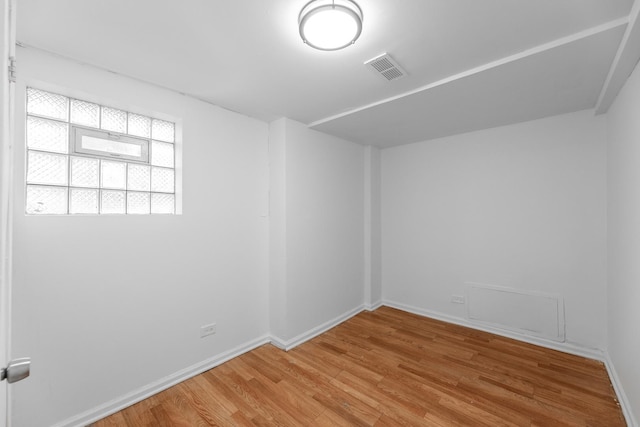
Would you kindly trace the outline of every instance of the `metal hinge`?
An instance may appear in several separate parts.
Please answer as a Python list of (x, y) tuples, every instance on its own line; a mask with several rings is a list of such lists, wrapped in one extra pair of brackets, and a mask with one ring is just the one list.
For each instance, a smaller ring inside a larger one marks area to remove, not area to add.
[(16, 61), (15, 57), (11, 56), (13, 57), (9, 57), (8, 74), (9, 81), (12, 83), (16, 83)]

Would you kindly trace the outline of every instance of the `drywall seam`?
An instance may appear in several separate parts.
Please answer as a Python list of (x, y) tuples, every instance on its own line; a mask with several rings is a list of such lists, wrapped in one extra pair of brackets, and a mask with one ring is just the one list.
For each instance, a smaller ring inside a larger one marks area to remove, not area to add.
[(270, 342), (269, 336), (265, 335), (227, 351), (186, 368), (159, 380), (149, 384), (113, 400), (55, 424), (53, 427), (82, 427), (97, 421), (156, 394), (179, 383), (204, 372), (254, 349)]

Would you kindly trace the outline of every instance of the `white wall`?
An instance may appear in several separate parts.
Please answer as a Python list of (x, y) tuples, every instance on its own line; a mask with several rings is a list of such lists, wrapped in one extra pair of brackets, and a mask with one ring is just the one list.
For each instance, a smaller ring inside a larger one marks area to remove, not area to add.
[[(362, 307), (364, 275), (364, 222), (364, 147), (309, 129), (305, 125), (288, 119), (281, 119), (270, 126), (270, 167), (285, 169), (270, 172), (273, 181), (271, 191), (272, 203), (271, 220), (276, 224), (270, 228), (271, 252), (272, 281), (270, 287), (276, 306), (271, 308), (272, 333), (283, 345), (315, 328)], [(273, 268), (283, 273), (275, 276)]]
[(382, 150), (382, 263), (384, 300), (459, 319), (465, 319), (465, 306), (450, 303), (451, 294), (464, 294), (464, 282), (476, 282), (538, 292), (560, 293), (565, 298), (566, 340), (586, 348), (604, 349), (606, 332), (606, 292), (605, 132), (604, 119), (588, 111)]
[[(33, 357), (32, 377), (14, 386), (14, 426), (50, 426), (207, 359), (268, 334), (268, 251), (267, 194), (268, 186), (267, 155), (268, 129), (267, 124), (149, 85), (29, 49), (18, 50), (19, 69), (15, 171), (14, 250), (14, 354)], [(138, 112), (176, 119), (182, 129), (183, 215), (130, 217), (118, 216), (24, 216), (24, 94), (25, 84), (56, 90)], [(217, 322), (217, 335), (202, 340), (199, 335), (200, 325)]]
[(287, 120), (286, 186), (287, 202), (287, 267), (288, 293), (287, 302), (290, 308), (290, 338), (363, 305), (363, 247), (364, 167), (363, 163), (364, 155), (362, 146), (312, 130), (299, 123)]
[[(380, 299), (463, 320), (464, 306), (450, 304), (451, 294), (464, 294), (464, 283), (470, 281), (564, 295), (567, 340), (584, 348), (606, 348), (606, 119), (582, 112), (384, 150), (361, 146), (317, 132), (287, 118), (266, 124), (168, 91), (29, 49), (19, 50), (19, 95), (28, 84), (143, 113), (177, 120), (183, 132), (182, 216), (116, 217), (28, 217), (24, 215), (24, 95), (18, 97), (14, 230), (14, 354), (33, 357), (33, 377), (14, 386), (14, 426), (45, 426), (64, 420), (203, 361), (270, 334), (285, 344)], [(639, 83), (635, 75), (610, 113), (609, 200), (611, 237), (609, 307), (609, 349), (632, 402), (638, 401), (640, 380), (633, 364), (640, 354), (632, 329), (639, 322), (633, 303), (640, 301), (636, 285), (640, 272), (633, 258), (640, 246), (636, 228), (640, 199), (633, 191), (638, 181), (635, 140), (640, 132), (632, 113), (640, 108)], [(217, 322), (217, 335), (200, 340), (199, 325)]]
[(269, 325), (270, 333), (277, 337), (283, 337), (287, 335), (287, 268), (286, 221), (287, 217), (286, 204), (286, 119), (281, 119), (270, 123), (269, 128), (269, 263)]
[(636, 68), (607, 114), (608, 142), (607, 160), (608, 176), (608, 351), (626, 395), (636, 421), (640, 419), (640, 370), (637, 365), (640, 360), (640, 342), (638, 330), (640, 323), (640, 145), (640, 121), (638, 117), (640, 110), (640, 69)]
[(364, 272), (365, 276), (364, 301), (366, 308), (372, 309), (381, 304), (382, 296), (381, 252), (381, 151), (378, 147), (366, 146), (364, 152), (365, 156), (364, 173), (364, 197), (365, 201), (364, 212), (364, 242), (365, 252), (364, 256), (365, 268)]

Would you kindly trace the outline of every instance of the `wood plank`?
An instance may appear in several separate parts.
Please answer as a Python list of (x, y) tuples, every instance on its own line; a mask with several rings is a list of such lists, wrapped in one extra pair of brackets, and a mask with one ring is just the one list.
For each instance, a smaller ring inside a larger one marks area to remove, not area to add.
[(202, 426), (443, 426), (624, 426), (625, 422), (603, 363), (530, 344), (388, 308), (383, 307), (373, 312), (363, 312), (287, 353), (267, 344), (95, 423), (93, 427)]

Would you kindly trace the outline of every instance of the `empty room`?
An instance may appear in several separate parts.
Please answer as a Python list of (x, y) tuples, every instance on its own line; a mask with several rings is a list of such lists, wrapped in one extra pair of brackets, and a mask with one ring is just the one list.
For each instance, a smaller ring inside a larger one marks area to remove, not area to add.
[(640, 414), (640, 149), (640, 0), (180, 0), (1, 0), (2, 57), (0, 99), (0, 427), (213, 426), (639, 426)]

